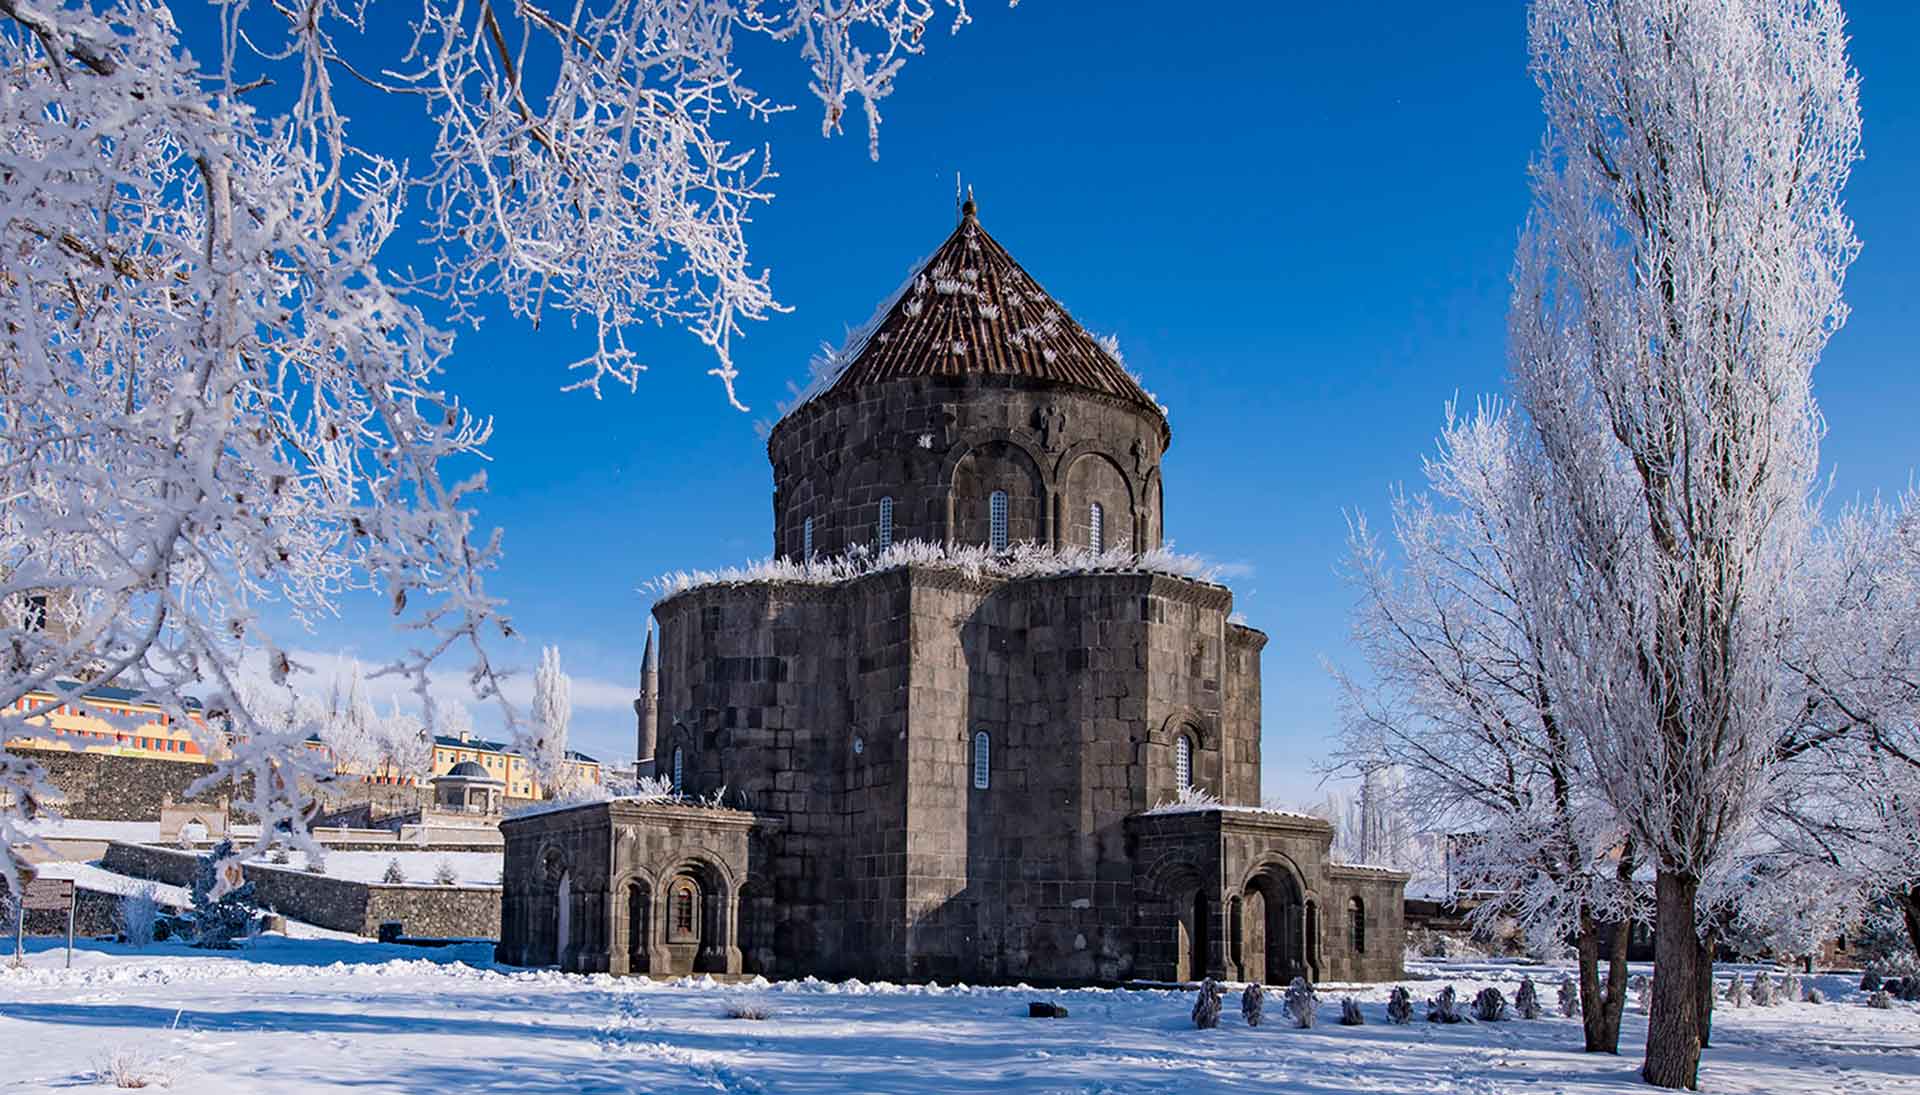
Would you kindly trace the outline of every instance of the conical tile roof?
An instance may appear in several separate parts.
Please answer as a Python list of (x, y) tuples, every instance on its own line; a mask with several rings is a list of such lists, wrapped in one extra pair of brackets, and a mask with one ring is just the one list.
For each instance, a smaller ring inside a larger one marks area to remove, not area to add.
[(916, 272), (878, 319), (848, 341), (801, 404), (878, 383), (905, 378), (995, 374), (1069, 385), (1124, 400), (1163, 416), (1162, 409), (1105, 347), (1076, 322), (979, 223), (970, 197), (955, 232)]

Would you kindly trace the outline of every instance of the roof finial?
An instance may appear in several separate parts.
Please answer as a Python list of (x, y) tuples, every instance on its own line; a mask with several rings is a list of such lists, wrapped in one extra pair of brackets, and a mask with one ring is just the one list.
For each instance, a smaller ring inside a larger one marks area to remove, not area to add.
[(973, 189), (969, 183), (966, 188), (966, 197), (961, 210), (963, 220), (977, 218), (977, 207), (973, 193)]

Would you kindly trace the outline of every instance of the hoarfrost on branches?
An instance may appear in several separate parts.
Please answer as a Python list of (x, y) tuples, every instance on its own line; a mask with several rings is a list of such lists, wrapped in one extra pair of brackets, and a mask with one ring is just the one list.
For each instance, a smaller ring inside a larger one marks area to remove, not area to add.
[(541, 661), (534, 678), (534, 692), (530, 716), (531, 760), (538, 779), (552, 796), (568, 792), (567, 744), (572, 711), (571, 680), (561, 669), (558, 647), (548, 646), (543, 649)]
[[(189, 44), (163, 0), (0, 1), (0, 124), (9, 134), (0, 226), (0, 495), (0, 741), (101, 685), (127, 688), (211, 745), (219, 733), (235, 745), (211, 778), (254, 788), (237, 806), (310, 853), (303, 788), (325, 777), (294, 728), (271, 726), (240, 689), (241, 663), (256, 656), (276, 689), (300, 676), (280, 621), (298, 629), (330, 615), (344, 594), (371, 590), (386, 601), (411, 642), (381, 673), (409, 679), (428, 715), (427, 667), (461, 651), (478, 700), (498, 700), (500, 679), (485, 642), (512, 629), (481, 579), (499, 558), (500, 539), (475, 528), (471, 504), (487, 482), (476, 466), (491, 429), (441, 383), (453, 334), (497, 301), (522, 320), (580, 323), (594, 334), (572, 387), (634, 386), (643, 367), (625, 331), (647, 321), (686, 329), (708, 348), (728, 399), (733, 399), (733, 337), (778, 307), (746, 248), (745, 224), (770, 195), (767, 155), (739, 137), (784, 105), (750, 86), (740, 64), (747, 40), (768, 39), (797, 51), (830, 134), (857, 102), (875, 148), (880, 104), (942, 10), (966, 23), (962, 0), (600, 0), (557, 17), (532, 4), (423, 0), (403, 27), (384, 7), (347, 3), (218, 5), (209, 41)], [(23, 819), (48, 813), (53, 793), (37, 764), (0, 752), (0, 872), (12, 886)], [(348, 120), (371, 97), (423, 154), (399, 158), (371, 145)], [(394, 273), (393, 251), (419, 243), (425, 268)], [(211, 697), (202, 725), (192, 698)]]
[(998, 551), (982, 546), (902, 540), (877, 553), (860, 546), (843, 555), (794, 560), (785, 557), (764, 559), (740, 567), (674, 572), (649, 582), (644, 588), (662, 601), (699, 587), (763, 582), (826, 586), (904, 567), (917, 566), (953, 571), (974, 578), (1017, 579), (1087, 573), (1152, 573), (1212, 582), (1218, 579), (1218, 568), (1203, 559), (1162, 547), (1139, 553), (1123, 547), (1100, 552), (1082, 548), (1061, 548), (1023, 542)]

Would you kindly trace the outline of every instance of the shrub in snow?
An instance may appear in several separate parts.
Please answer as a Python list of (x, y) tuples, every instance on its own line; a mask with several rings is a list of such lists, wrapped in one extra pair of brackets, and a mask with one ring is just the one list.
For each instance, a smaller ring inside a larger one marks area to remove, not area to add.
[(1863, 991), (1870, 992), (1878, 990), (1882, 987), (1882, 980), (1879, 974), (1869, 969), (1863, 974), (1859, 988)]
[(1508, 1018), (1508, 1005), (1504, 996), (1498, 988), (1490, 986), (1481, 990), (1476, 996), (1473, 1003), (1473, 1013), (1475, 1018), (1483, 1022), (1498, 1022)]
[(285, 865), (290, 863), (290, 854), (288, 849), (284, 846), (276, 846), (273, 850), (270, 856), (270, 862), (277, 865)]
[(1920, 1002), (1920, 976), (1910, 976), (1903, 979), (1900, 997), (1903, 1002)]
[(1789, 972), (1782, 980), (1774, 1002), (1781, 1004), (1796, 1002), (1803, 998), (1803, 988), (1801, 980), (1796, 974)]
[(194, 946), (215, 949), (232, 949), (236, 940), (246, 937), (255, 912), (253, 901), (254, 884), (245, 880), (230, 841), (222, 840), (199, 860), (191, 893)]
[(1349, 996), (1342, 999), (1341, 1006), (1341, 1013), (1339, 1021), (1341, 1025), (1355, 1026), (1364, 1024), (1364, 1018), (1360, 1004), (1355, 998)]
[(155, 937), (155, 927), (160, 915), (160, 906), (155, 885), (148, 883), (119, 898), (117, 918), (121, 932), (129, 946), (142, 947), (152, 943)]
[(736, 1004), (729, 1007), (725, 1014), (726, 1018), (738, 1020), (763, 1021), (769, 1017), (769, 1011), (762, 1006), (745, 1004)]
[(1461, 1012), (1454, 987), (1450, 984), (1443, 987), (1440, 993), (1428, 1001), (1428, 1021), (1451, 1024), (1459, 1023), (1466, 1020), (1466, 1016)]
[(1260, 1026), (1264, 1003), (1264, 990), (1261, 984), (1256, 981), (1248, 984), (1242, 995), (1241, 1008), (1243, 1017), (1250, 1027)]
[(457, 873), (449, 859), (442, 857), (436, 865), (433, 877), (434, 884), (454, 886), (458, 880)]
[(1641, 1010), (1645, 1011), (1649, 1010), (1652, 994), (1652, 979), (1645, 975), (1635, 974), (1629, 980), (1628, 989), (1634, 993), (1636, 1001)]
[(1565, 977), (1561, 982), (1558, 992), (1558, 999), (1560, 1011), (1563, 1017), (1570, 1018), (1578, 1016), (1581, 1010), (1578, 989), (1574, 980), (1570, 977)]
[(1391, 992), (1387, 1007), (1387, 1015), (1390, 1022), (1399, 1026), (1410, 1022), (1413, 1011), (1410, 994), (1404, 986), (1395, 986)]
[(402, 868), (397, 858), (392, 858), (386, 866), (381, 878), (382, 883), (393, 884), (401, 884), (405, 882), (405, 876)]
[(1221, 995), (1217, 983), (1211, 978), (1206, 978), (1201, 985), (1192, 1012), (1192, 1018), (1197, 1029), (1213, 1029), (1217, 1026), (1222, 1004)]
[(1526, 976), (1523, 980), (1516, 993), (1514, 1001), (1514, 1010), (1522, 1020), (1536, 1020), (1541, 1017), (1542, 1011), (1536, 988), (1530, 977)]
[(151, 1056), (138, 1050), (122, 1047), (111, 1051), (96, 1060), (94, 1083), (107, 1084), (124, 1089), (142, 1089), (152, 1086), (170, 1086), (171, 1077), (159, 1070)]
[(1824, 994), (1816, 987), (1809, 985), (1804, 990), (1803, 1002), (1817, 1004), (1823, 1004), (1825, 1000)]
[(1765, 970), (1757, 972), (1754, 976), (1750, 995), (1752, 1003), (1756, 1006), (1762, 1007), (1771, 1006), (1775, 1001), (1775, 986)]
[(1873, 1009), (1890, 1010), (1892, 999), (1888, 992), (1881, 990), (1875, 990), (1869, 995), (1866, 1006)]
[(1304, 978), (1296, 977), (1292, 981), (1286, 991), (1284, 999), (1285, 1007), (1294, 1024), (1302, 1028), (1310, 1028), (1315, 1025), (1318, 1003), (1317, 995), (1312, 987)]
[(1741, 1008), (1745, 1006), (1748, 1000), (1747, 990), (1740, 974), (1736, 972), (1732, 975), (1724, 996), (1726, 1003), (1735, 1008)]

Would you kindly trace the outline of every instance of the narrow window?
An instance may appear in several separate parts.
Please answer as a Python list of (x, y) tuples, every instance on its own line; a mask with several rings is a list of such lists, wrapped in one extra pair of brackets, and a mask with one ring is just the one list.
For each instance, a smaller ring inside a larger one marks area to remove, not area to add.
[(973, 741), (973, 786), (977, 789), (985, 789), (989, 787), (990, 779), (990, 739), (987, 732), (981, 731), (975, 734)]
[(1090, 505), (1089, 516), (1089, 545), (1092, 551), (1098, 553), (1104, 550), (1103, 508), (1100, 503), (1095, 502)]
[(673, 924), (676, 935), (684, 937), (694, 934), (696, 897), (692, 885), (683, 882), (674, 889)]
[(1350, 930), (1352, 947), (1356, 954), (1363, 954), (1365, 950), (1365, 924), (1364, 907), (1361, 898), (1355, 897), (1350, 900)]
[(676, 794), (684, 792), (684, 753), (681, 747), (676, 746), (672, 755), (672, 789)]
[(1004, 491), (993, 491), (990, 497), (990, 549), (997, 551), (1005, 550), (1009, 544), (1008, 521), (1008, 494)]
[(882, 497), (879, 506), (879, 518), (877, 536), (877, 546), (880, 551), (886, 551), (893, 544), (894, 522), (894, 500), (890, 497)]
[(1176, 739), (1174, 763), (1177, 789), (1183, 791), (1192, 786), (1192, 748), (1191, 739), (1183, 733)]
[(809, 517), (803, 520), (803, 560), (811, 561), (814, 555), (813, 518)]

